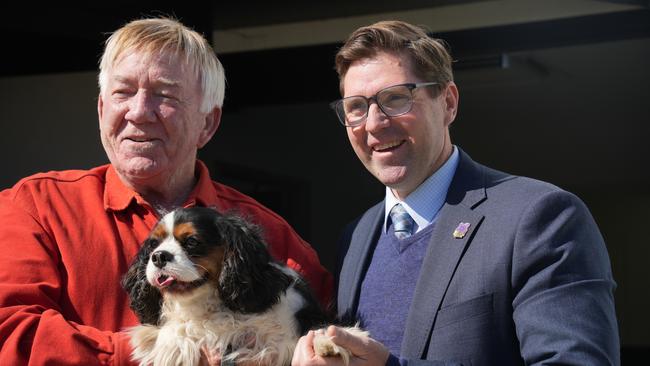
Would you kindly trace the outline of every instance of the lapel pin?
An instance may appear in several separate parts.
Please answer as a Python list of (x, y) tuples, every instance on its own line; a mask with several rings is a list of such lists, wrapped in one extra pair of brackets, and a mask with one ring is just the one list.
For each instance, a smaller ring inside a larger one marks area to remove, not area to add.
[(462, 222), (461, 221), (456, 228), (453, 233), (453, 237), (457, 239), (462, 239), (466, 235), (471, 224)]

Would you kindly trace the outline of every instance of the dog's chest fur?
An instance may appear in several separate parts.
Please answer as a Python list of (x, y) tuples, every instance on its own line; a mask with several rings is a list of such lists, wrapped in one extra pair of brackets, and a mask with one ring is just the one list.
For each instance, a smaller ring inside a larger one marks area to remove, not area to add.
[(282, 365), (290, 363), (293, 350), (299, 336), (299, 326), (296, 321), (295, 314), (303, 305), (303, 298), (291, 287), (281, 296), (280, 301), (264, 313), (248, 314), (235, 313), (229, 310), (212, 294), (213, 290), (207, 287), (198, 290), (191, 298), (176, 299), (171, 297), (165, 299), (162, 308), (162, 321), (160, 326), (142, 325), (135, 327), (130, 330), (133, 343), (138, 344), (133, 353), (134, 358), (142, 364), (165, 365), (173, 365), (180, 361), (182, 365), (198, 365), (202, 349), (225, 354), (229, 352), (226, 357), (240, 361), (249, 360), (257, 364)]

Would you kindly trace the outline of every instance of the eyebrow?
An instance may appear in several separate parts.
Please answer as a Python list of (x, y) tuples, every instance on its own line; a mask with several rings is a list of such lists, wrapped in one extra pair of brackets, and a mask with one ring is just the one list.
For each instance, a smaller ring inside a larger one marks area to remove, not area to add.
[[(180, 88), (181, 83), (178, 81), (162, 77), (152, 82), (152, 85), (155, 87), (164, 86), (162, 87), (175, 88), (175, 89)], [(127, 84), (131, 84), (132, 79), (124, 76), (116, 75), (112, 78), (117, 82)]]
[(161, 85), (167, 87), (176, 88), (180, 88), (180, 82), (178, 81), (161, 77), (153, 82), (152, 84), (157, 85)]

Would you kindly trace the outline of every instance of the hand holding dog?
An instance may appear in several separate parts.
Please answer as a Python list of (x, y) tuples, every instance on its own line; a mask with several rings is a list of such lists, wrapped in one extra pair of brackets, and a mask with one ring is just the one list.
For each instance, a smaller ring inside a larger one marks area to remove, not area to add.
[[(344, 329), (334, 326), (329, 326), (325, 332), (327, 336), (331, 337), (332, 342), (339, 346), (348, 349), (352, 354), (349, 364), (351, 366), (366, 366), (385, 365), (389, 355), (389, 351), (384, 345), (369, 337), (360, 336), (354, 335)], [(325, 366), (344, 365), (342, 357), (322, 357), (317, 355), (314, 350), (314, 339), (316, 335), (316, 331), (309, 331), (308, 334), (300, 338), (295, 349), (292, 361), (292, 366)]]
[[(201, 349), (202, 356), (199, 362), (199, 366), (221, 366), (221, 361), (222, 357), (220, 352), (216, 352), (205, 347)], [(235, 361), (235, 366), (264, 366), (257, 363), (251, 361)]]

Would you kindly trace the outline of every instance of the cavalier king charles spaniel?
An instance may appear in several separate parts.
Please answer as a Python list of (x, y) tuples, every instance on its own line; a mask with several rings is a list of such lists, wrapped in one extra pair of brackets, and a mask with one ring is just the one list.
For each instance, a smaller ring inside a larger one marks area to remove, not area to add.
[[(325, 325), (329, 320), (311, 292), (306, 282), (294, 271), (272, 259), (257, 227), (235, 215), (219, 213), (211, 208), (196, 207), (175, 210), (162, 218), (143, 245), (122, 281), (123, 286), (130, 296), (130, 305), (142, 324), (129, 329), (133, 350), (132, 357), (142, 365), (198, 365), (204, 352), (221, 354), (223, 363), (230, 361), (249, 361), (264, 365), (289, 365), (299, 337), (311, 329)], [(315, 341), (317, 353), (323, 356), (340, 355), (346, 363), (350, 354), (329, 341), (323, 334)], [(356, 334), (367, 334), (357, 328), (350, 327)]]

